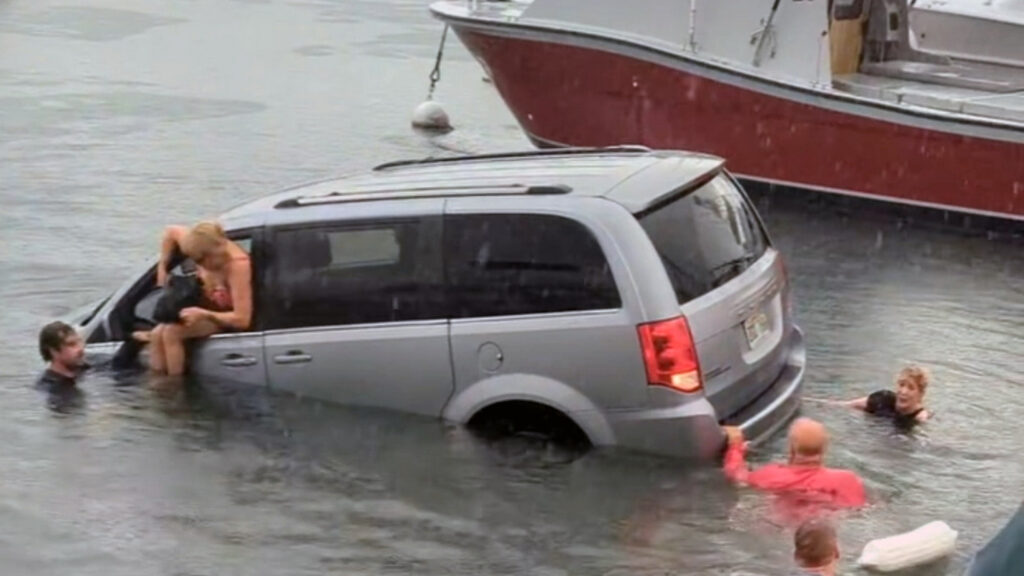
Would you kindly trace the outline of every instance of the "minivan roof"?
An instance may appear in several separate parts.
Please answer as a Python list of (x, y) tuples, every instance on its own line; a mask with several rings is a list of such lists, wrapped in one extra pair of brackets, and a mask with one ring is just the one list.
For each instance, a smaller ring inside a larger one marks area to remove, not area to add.
[(640, 212), (668, 194), (701, 182), (721, 169), (725, 161), (718, 157), (682, 151), (652, 150), (641, 147), (617, 147), (613, 148), (575, 148), (452, 157), (394, 162), (380, 165), (370, 172), (301, 185), (236, 207), (222, 216), (223, 220), (244, 219), (269, 210), (299, 208), (307, 205), (375, 199), (476, 195), (483, 194), (564, 194), (604, 197), (621, 204), (632, 212)]

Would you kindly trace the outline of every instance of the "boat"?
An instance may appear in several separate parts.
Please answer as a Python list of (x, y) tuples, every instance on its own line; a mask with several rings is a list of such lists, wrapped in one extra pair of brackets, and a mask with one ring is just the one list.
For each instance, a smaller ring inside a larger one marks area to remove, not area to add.
[(1024, 60), (1024, 0), (917, 0), (911, 5), (910, 22), (913, 38), (919, 48), (932, 52), (966, 60), (1023, 66)]
[(727, 158), (731, 170), (747, 181), (766, 183), (783, 190), (802, 190), (999, 219), (1018, 227), (1024, 219), (1024, 65), (1009, 58), (969, 59), (954, 50), (928, 51), (911, 31), (908, 0), (514, 0), (438, 0), (429, 6), (433, 15), (448, 25), (478, 61), (528, 137), (539, 147), (635, 145), (706, 152)]

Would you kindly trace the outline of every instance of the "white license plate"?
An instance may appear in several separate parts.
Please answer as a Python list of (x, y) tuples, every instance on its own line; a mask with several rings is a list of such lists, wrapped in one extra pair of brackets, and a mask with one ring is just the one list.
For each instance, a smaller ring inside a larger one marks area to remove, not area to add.
[(743, 322), (743, 326), (748, 343), (751, 349), (755, 348), (760, 341), (770, 332), (770, 327), (767, 315), (763, 312), (759, 311)]

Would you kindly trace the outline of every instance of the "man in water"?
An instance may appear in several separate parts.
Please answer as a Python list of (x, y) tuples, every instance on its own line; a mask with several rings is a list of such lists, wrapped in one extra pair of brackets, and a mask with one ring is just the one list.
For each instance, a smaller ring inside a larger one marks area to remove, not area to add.
[(724, 473), (732, 481), (762, 490), (799, 497), (805, 507), (809, 505), (814, 508), (824, 506), (836, 508), (859, 507), (866, 503), (865, 489), (861, 480), (853, 471), (825, 468), (824, 461), (828, 446), (828, 433), (822, 424), (808, 418), (797, 418), (789, 429), (789, 458), (787, 464), (769, 464), (756, 470), (750, 470), (745, 460), (747, 445), (740, 429), (733, 427), (724, 427), (729, 442), (724, 461)]
[(794, 535), (794, 559), (799, 568), (799, 572), (793, 575), (805, 576), (809, 575), (826, 576), (834, 576), (837, 572), (837, 567), (840, 556), (835, 528), (827, 522), (822, 520), (810, 520), (800, 525)]
[(83, 340), (71, 326), (59, 321), (45, 325), (39, 335), (39, 350), (42, 357), (48, 364), (46, 369), (37, 381), (37, 388), (48, 393), (50, 407), (58, 411), (63, 411), (78, 404), (81, 399), (81, 392), (77, 385), (77, 377), (87, 366), (85, 360), (85, 349)]
[(896, 391), (888, 390), (878, 390), (867, 396), (847, 401), (824, 401), (828, 403), (851, 407), (882, 418), (891, 419), (899, 428), (911, 428), (916, 424), (927, 420), (931, 415), (924, 406), (923, 399), (930, 382), (930, 376), (927, 370), (918, 366), (907, 366), (899, 372), (896, 382)]

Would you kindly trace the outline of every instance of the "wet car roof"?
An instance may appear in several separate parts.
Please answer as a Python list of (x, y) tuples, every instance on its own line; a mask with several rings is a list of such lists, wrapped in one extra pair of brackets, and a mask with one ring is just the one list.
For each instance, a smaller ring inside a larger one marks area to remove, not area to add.
[(681, 151), (653, 151), (638, 146), (601, 149), (575, 149), (524, 152), (406, 161), (383, 164), (368, 172), (297, 186), (236, 207), (222, 216), (225, 225), (231, 227), (231, 221), (244, 221), (276, 208), (299, 206), (303, 203), (344, 202), (356, 197), (405, 198), (485, 194), (487, 190), (504, 190), (508, 193), (562, 193), (575, 195), (607, 197), (633, 211), (641, 210), (654, 199), (669, 191), (689, 186), (718, 171), (725, 161), (718, 157)]

